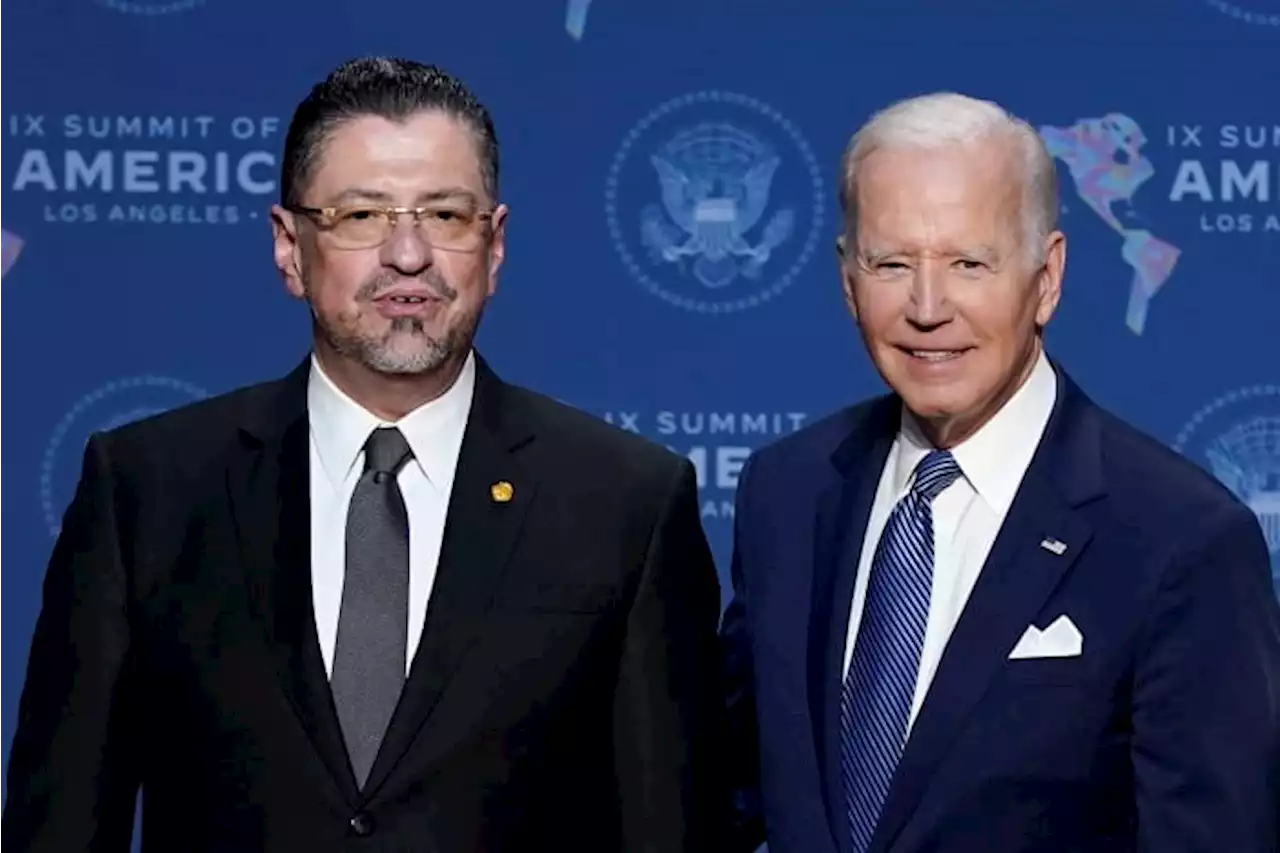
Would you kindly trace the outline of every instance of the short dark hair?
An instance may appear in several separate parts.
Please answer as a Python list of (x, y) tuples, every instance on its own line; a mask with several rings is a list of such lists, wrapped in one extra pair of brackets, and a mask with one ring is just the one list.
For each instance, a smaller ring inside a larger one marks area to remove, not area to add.
[(422, 111), (440, 111), (468, 125), (477, 136), (477, 150), (486, 191), (494, 201), (497, 196), (499, 161), (496, 133), (489, 113), (461, 81), (435, 66), (400, 58), (366, 57), (348, 61), (337, 68), (311, 90), (295, 111), (286, 135), (282, 160), (280, 193), (282, 205), (288, 207), (301, 204), (301, 196), (314, 173), (327, 136), (341, 124), (361, 116), (373, 115), (394, 121), (403, 121)]

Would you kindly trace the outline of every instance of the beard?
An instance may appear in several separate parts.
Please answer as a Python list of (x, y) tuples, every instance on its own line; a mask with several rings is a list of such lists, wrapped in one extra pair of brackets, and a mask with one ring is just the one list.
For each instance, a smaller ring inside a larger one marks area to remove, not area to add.
[[(387, 375), (415, 375), (433, 372), (470, 349), (482, 312), (483, 304), (453, 317), (453, 322), (440, 333), (432, 334), (421, 319), (413, 317), (393, 318), (385, 331), (375, 333), (361, 328), (362, 309), (328, 318), (316, 310), (313, 302), (313, 322), (319, 335), (336, 354), (358, 362), (371, 371)], [(404, 280), (400, 277), (383, 273), (375, 276), (359, 288), (355, 298), (358, 304), (367, 305), (392, 286)], [(459, 299), (459, 291), (449, 286), (433, 268), (418, 278), (447, 308)]]

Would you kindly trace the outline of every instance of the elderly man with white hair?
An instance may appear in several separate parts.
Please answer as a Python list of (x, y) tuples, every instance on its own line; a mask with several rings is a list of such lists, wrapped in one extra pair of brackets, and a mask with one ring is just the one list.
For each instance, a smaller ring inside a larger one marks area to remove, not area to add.
[(853, 137), (842, 164), (844, 232), (837, 242), (844, 293), (869, 355), (891, 392), (842, 410), (754, 454), (740, 477), (732, 574), (734, 594), (723, 624), (739, 835), (725, 849), (749, 850), (767, 838), (769, 853), (1275, 853), (1280, 805), (1280, 610), (1271, 587), (1268, 547), (1253, 513), (1202, 470), (1096, 405), (1046, 353), (1042, 335), (1061, 298), (1067, 241), (1058, 229), (1055, 167), (1034, 129), (991, 103), (945, 92), (906, 100), (879, 113)]

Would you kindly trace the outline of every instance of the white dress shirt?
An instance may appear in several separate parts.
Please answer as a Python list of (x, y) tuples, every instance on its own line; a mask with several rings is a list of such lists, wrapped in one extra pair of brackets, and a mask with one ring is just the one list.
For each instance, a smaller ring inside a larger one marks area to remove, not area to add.
[[(927, 626), (908, 729), (913, 725), (946, 646), (1039, 443), (1056, 399), (1056, 376), (1043, 351), (1029, 377), (1002, 408), (979, 431), (951, 451), (963, 474), (933, 501), (935, 557)], [(904, 410), (901, 428), (889, 452), (870, 514), (858, 568), (847, 638), (844, 665), (847, 674), (861, 618), (872, 559), (891, 510), (907, 493), (916, 465), (933, 449), (910, 414)]]
[(317, 632), (326, 670), (331, 675), (344, 580), (346, 519), (349, 502), (364, 467), (364, 444), (372, 431), (381, 426), (395, 426), (400, 430), (414, 454), (397, 475), (409, 521), (409, 614), (406, 674), (410, 667), (420, 639), (436, 570), (457, 462), (474, 392), (475, 370), (474, 355), (469, 355), (456, 382), (446, 393), (412, 411), (396, 423), (388, 423), (360, 406), (333, 384), (313, 356), (307, 394), (310, 428), (310, 488), (312, 589)]

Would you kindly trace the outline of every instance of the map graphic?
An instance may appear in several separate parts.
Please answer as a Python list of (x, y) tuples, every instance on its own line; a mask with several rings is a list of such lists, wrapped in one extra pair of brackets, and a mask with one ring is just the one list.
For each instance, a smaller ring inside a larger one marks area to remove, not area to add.
[(1141, 186), (1154, 175), (1154, 167), (1140, 151), (1147, 140), (1138, 124), (1130, 117), (1116, 112), (1100, 118), (1083, 118), (1070, 127), (1041, 126), (1040, 133), (1051, 155), (1067, 166), (1080, 199), (1122, 238), (1121, 257), (1134, 270), (1126, 318), (1127, 325), (1136, 334), (1143, 334), (1150, 301), (1170, 277), (1181, 253), (1177, 247), (1155, 236), (1147, 229), (1126, 224), (1112, 207), (1120, 203), (1131, 206), (1132, 199)]
[(584, 34), (587, 16), (591, 0), (568, 0), (566, 12), (566, 30), (573, 39), (580, 41)]
[(3, 229), (0, 233), (0, 272), (0, 276), (6, 274), (16, 261), (23, 246), (23, 240), (18, 235)]

